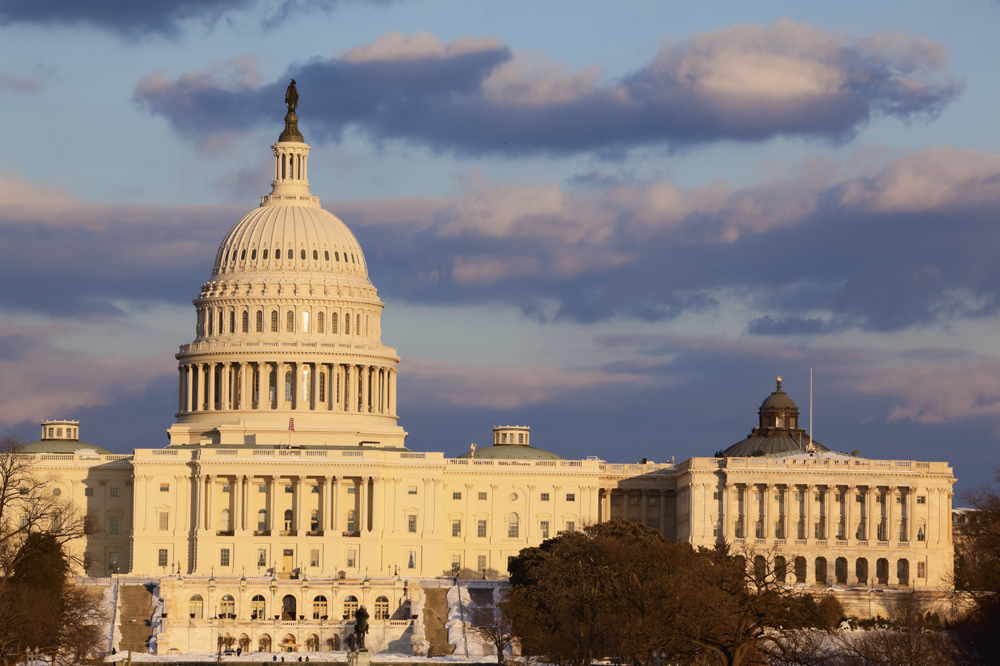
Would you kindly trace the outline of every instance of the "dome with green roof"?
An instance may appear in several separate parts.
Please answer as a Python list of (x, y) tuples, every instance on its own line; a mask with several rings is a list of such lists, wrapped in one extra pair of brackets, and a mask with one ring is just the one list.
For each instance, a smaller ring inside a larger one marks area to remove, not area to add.
[(564, 460), (561, 456), (545, 450), (530, 446), (530, 428), (526, 426), (495, 426), (494, 431), (494, 445), (478, 449), (473, 443), (471, 451), (458, 457), (468, 459), (472, 458), (477, 459), (538, 460)]
[(94, 451), (98, 454), (113, 454), (113, 452), (102, 447), (87, 443), (79, 440), (79, 421), (57, 420), (42, 421), (42, 439), (22, 446), (17, 450), (22, 453), (74, 453), (80, 450)]

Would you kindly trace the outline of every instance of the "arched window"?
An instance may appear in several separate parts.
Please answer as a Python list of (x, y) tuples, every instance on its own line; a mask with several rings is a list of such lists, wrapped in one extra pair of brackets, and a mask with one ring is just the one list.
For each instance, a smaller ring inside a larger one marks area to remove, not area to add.
[(251, 619), (265, 619), (266, 603), (264, 596), (258, 594), (253, 597), (251, 601)]
[(786, 558), (782, 556), (777, 556), (774, 561), (775, 577), (776, 581), (780, 583), (785, 583), (787, 575), (787, 567)]
[(360, 314), (356, 314), (356, 318), (355, 334), (360, 336), (361, 332), (361, 327), (360, 325), (361, 321)]
[(255, 249), (251, 250), (251, 261), (252, 261), (256, 260), (257, 256), (257, 251), (258, 250)]
[(243, 311), (241, 319), (242, 319), (242, 333), (249, 333), (249, 314), (247, 311)]
[(275, 333), (278, 332), (278, 321), (279, 317), (277, 311), (272, 311), (271, 320), (271, 332)]
[(508, 517), (508, 538), (519, 538), (519, 517), (517, 513), (511, 513)]
[(349, 313), (346, 313), (344, 320), (344, 335), (350, 335), (351, 323), (351, 317)]
[(842, 557), (835, 560), (835, 575), (836, 583), (842, 585), (846, 585), (847, 581), (847, 559)]
[(794, 564), (795, 582), (799, 584), (803, 584), (806, 582), (807, 564), (805, 557), (795, 557)]
[(221, 600), (219, 610), (219, 617), (226, 618), (235, 617), (235, 601), (233, 596), (229, 595), (224, 595)]
[(262, 260), (267, 260), (268, 258), (268, 249), (264, 249), (262, 253)]
[(290, 333), (294, 332), (294, 312), (290, 310), (286, 314), (286, 332)]
[(213, 325), (214, 323), (213, 319), (214, 315), (214, 311), (209, 309), (208, 316), (208, 322), (207, 333), (210, 337), (212, 335), (214, 327)]
[(888, 560), (884, 558), (879, 558), (876, 563), (876, 579), (878, 584), (887, 585), (889, 576), (888, 565)]
[(258, 333), (263, 333), (263, 312), (259, 310), (256, 312), (255, 319), (256, 325), (254, 330)]
[(221, 514), (220, 527), (222, 531), (230, 531), (231, 528), (230, 523), (230, 509), (222, 509)]
[(331, 314), (331, 334), (338, 334), (338, 314), (335, 312)]
[[(267, 634), (261, 634), (258, 639), (258, 648), (260, 652), (270, 652), (272, 643), (271, 637)], [(262, 617), (257, 619), (263, 619), (263, 615)]]
[(375, 602), (375, 614), (374, 619), (379, 620), (387, 620), (389, 617), (389, 601), (387, 597), (383, 596), (379, 596)]
[(258, 512), (258, 520), (257, 531), (267, 531), (267, 513), (266, 509), (260, 509)]
[(325, 316), (323, 312), (318, 312), (316, 321), (317, 327), (317, 333), (321, 334), (325, 334)]
[(335, 259), (338, 263), (340, 260), (339, 252), (335, 251)]
[(318, 399), (321, 404), (326, 402), (326, 372), (320, 372), (318, 380), (319, 384)]
[(825, 584), (827, 580), (827, 560), (823, 557), (818, 557), (815, 561), (815, 579), (817, 583)]
[(291, 402), (293, 395), (293, 374), (291, 370), (287, 370), (285, 374), (285, 401)]
[(235, 333), (235, 311), (230, 311), (229, 323), (230, 333), (231, 334)]
[(292, 524), (293, 514), (292, 510), (286, 510), (284, 513), (284, 530), (288, 531), (292, 530)]
[(324, 250), (324, 255), (325, 261), (329, 262), (330, 258), (330, 255), (328, 250)]
[(292, 260), (294, 257), (293, 249), (291, 248), (290, 247), (287, 251), (287, 259)]
[(356, 528), (355, 510), (352, 509), (347, 511), (347, 531), (351, 533), (357, 531)]
[(909, 563), (907, 559), (899, 559), (897, 562), (897, 575), (898, 585), (905, 586), (909, 584)]
[(755, 555), (753, 562), (753, 573), (755, 582), (759, 585), (766, 583), (767, 571), (767, 562), (764, 556), (760, 555)]
[(327, 598), (321, 595), (314, 598), (312, 611), (313, 615), (313, 619), (327, 619)]
[(246, 250), (245, 248), (241, 250), (240, 256), (240, 260), (243, 261), (246, 259)]
[(866, 558), (860, 558), (856, 560), (856, 577), (859, 585), (867, 585), (868, 577), (868, 562)]
[(343, 620), (352, 620), (355, 618), (355, 614), (358, 608), (358, 601), (356, 597), (351, 594), (344, 599), (343, 606)]
[(319, 531), (319, 514), (318, 510), (312, 510), (310, 517), (310, 531), (316, 532)]
[(285, 595), (282, 600), (282, 609), (281, 620), (295, 620), (296, 618), (297, 602), (295, 596), (291, 595)]
[(197, 594), (191, 597), (189, 601), (189, 610), (190, 618), (195, 619), (203, 619), (204, 605), (203, 598)]

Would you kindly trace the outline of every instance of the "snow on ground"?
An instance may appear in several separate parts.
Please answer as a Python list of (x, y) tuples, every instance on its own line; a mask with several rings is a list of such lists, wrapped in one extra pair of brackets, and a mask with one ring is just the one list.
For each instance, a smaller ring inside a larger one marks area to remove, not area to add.
[[(254, 662), (259, 663), (266, 662), (273, 663), (276, 656), (279, 664), (284, 656), (284, 663), (298, 663), (298, 658), (302, 657), (304, 663), (306, 656), (312, 662), (322, 663), (339, 662), (346, 663), (348, 654), (344, 651), (329, 651), (325, 652), (273, 653), (250, 652), (239, 656), (223, 656), (220, 662), (227, 663)], [(464, 651), (462, 656), (454, 655), (430, 658), (391, 653), (372, 653), (372, 663), (437, 663), (441, 664), (454, 663), (496, 663), (496, 657), (492, 655), (480, 657), (464, 658)], [(214, 653), (185, 653), (165, 655), (156, 655), (132, 652), (132, 662), (218, 662), (218, 656)], [(127, 652), (105, 657), (105, 663), (126, 662), (129, 656)]]

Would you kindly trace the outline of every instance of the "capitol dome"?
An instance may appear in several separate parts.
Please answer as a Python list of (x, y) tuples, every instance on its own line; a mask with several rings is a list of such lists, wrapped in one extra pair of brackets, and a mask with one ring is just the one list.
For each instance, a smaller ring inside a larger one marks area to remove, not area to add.
[(310, 194), (308, 176), (309, 148), (297, 126), (297, 94), (286, 115), (284, 131), (272, 148), (274, 173), (270, 193), (261, 197), (260, 206), (240, 219), (221, 241), (210, 277), (193, 303), (196, 309), (195, 339), (177, 353), (180, 377), (177, 422), (168, 430), (172, 445), (377, 447), (402, 448), (406, 434), (396, 423), (396, 350), (381, 342), (381, 314), (384, 306), (370, 280), (360, 244), (344, 222), (321, 207), (319, 198)]
[(782, 390), (782, 378), (778, 376), (775, 390), (762, 403), (758, 411), (759, 421), (758, 427), (753, 429), (747, 438), (718, 453), (718, 457), (757, 457), (761, 456), (778, 457), (806, 453), (811, 445), (813, 451), (826, 452), (830, 450), (810, 438), (806, 430), (798, 427), (799, 410), (794, 400)]

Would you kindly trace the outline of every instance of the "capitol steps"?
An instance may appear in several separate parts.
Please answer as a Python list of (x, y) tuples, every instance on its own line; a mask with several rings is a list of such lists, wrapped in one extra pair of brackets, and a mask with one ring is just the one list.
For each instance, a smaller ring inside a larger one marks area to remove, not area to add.
[(429, 645), (427, 656), (431, 657), (452, 655), (456, 646), (448, 642), (446, 625), (448, 618), (447, 588), (428, 588), (423, 590), (426, 599), (424, 605), (424, 620), (425, 635)]
[(146, 652), (149, 639), (152, 634), (151, 620), (153, 612), (152, 601), (152, 593), (147, 585), (122, 585), (120, 589), (121, 599), (121, 615), (120, 626), (121, 634), (120, 651)]

